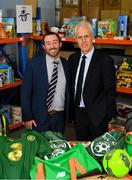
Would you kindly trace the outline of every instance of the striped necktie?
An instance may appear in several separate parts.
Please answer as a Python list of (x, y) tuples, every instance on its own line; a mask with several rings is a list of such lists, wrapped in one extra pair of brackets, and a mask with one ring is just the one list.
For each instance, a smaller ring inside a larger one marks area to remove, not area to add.
[(79, 72), (77, 84), (76, 93), (75, 103), (76, 107), (79, 107), (81, 98), (82, 90), (83, 77), (84, 73), (85, 63), (86, 56), (84, 54), (82, 57), (82, 60)]
[(48, 109), (51, 107), (54, 97), (56, 89), (57, 82), (58, 76), (58, 63), (60, 62), (57, 61), (52, 62), (54, 63), (53, 71), (52, 74), (48, 89), (47, 104)]

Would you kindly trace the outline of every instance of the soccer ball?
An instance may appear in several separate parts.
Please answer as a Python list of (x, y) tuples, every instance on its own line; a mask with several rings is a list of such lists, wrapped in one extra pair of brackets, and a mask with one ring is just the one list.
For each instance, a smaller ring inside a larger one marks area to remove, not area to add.
[(104, 169), (108, 175), (112, 176), (121, 177), (125, 176), (131, 169), (132, 165), (130, 156), (128, 154), (125, 150), (121, 149), (112, 149), (114, 150), (109, 150), (104, 156), (103, 161), (103, 165)]

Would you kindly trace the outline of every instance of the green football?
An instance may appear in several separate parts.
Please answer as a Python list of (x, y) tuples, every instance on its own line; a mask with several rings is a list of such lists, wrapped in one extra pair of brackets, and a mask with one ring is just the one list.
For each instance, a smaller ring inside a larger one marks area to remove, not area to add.
[(104, 169), (108, 175), (113, 176), (119, 177), (123, 177), (131, 170), (132, 166), (132, 161), (130, 157), (126, 151), (122, 149), (115, 149), (108, 151), (104, 156), (103, 161), (103, 165)]

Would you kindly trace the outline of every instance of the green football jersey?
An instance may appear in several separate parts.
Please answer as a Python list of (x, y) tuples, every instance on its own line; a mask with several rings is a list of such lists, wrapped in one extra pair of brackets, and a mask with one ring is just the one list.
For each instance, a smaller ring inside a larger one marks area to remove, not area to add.
[(39, 133), (35, 131), (31, 130), (26, 130), (22, 133), (21, 138), (15, 139), (10, 138), (8, 137), (4, 137), (0, 136), (0, 179), (29, 179), (29, 175), (31, 167), (34, 161), (36, 155), (42, 158), (42, 157), (50, 153), (51, 151), (51, 149), (46, 139)]

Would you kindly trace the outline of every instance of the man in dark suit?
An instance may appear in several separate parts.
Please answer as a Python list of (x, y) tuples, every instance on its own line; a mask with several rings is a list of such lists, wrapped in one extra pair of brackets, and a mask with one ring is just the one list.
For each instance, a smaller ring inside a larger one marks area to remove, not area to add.
[(75, 31), (76, 41), (81, 51), (77, 53), (70, 55), (69, 59), (70, 81), (70, 119), (75, 121), (75, 129), (77, 140), (92, 140), (106, 132), (108, 129), (108, 123), (112, 118), (113, 113), (114, 115), (115, 109), (116, 83), (116, 78), (115, 73), (114, 62), (112, 58), (98, 50), (93, 45), (94, 38), (91, 25), (87, 22), (82, 22), (77, 25)]
[(29, 129), (33, 129), (39, 131), (39, 132), (44, 131), (49, 131), (47, 130), (54, 131), (64, 133), (65, 123), (67, 117), (68, 95), (67, 78), (68, 72), (68, 62), (60, 56), (60, 50), (62, 43), (58, 35), (53, 32), (49, 32), (44, 36), (43, 43), (43, 47), (45, 51), (43, 55), (37, 56), (30, 61), (27, 66), (24, 75), (23, 82), (21, 90), (21, 103), (23, 119), (25, 127)]

